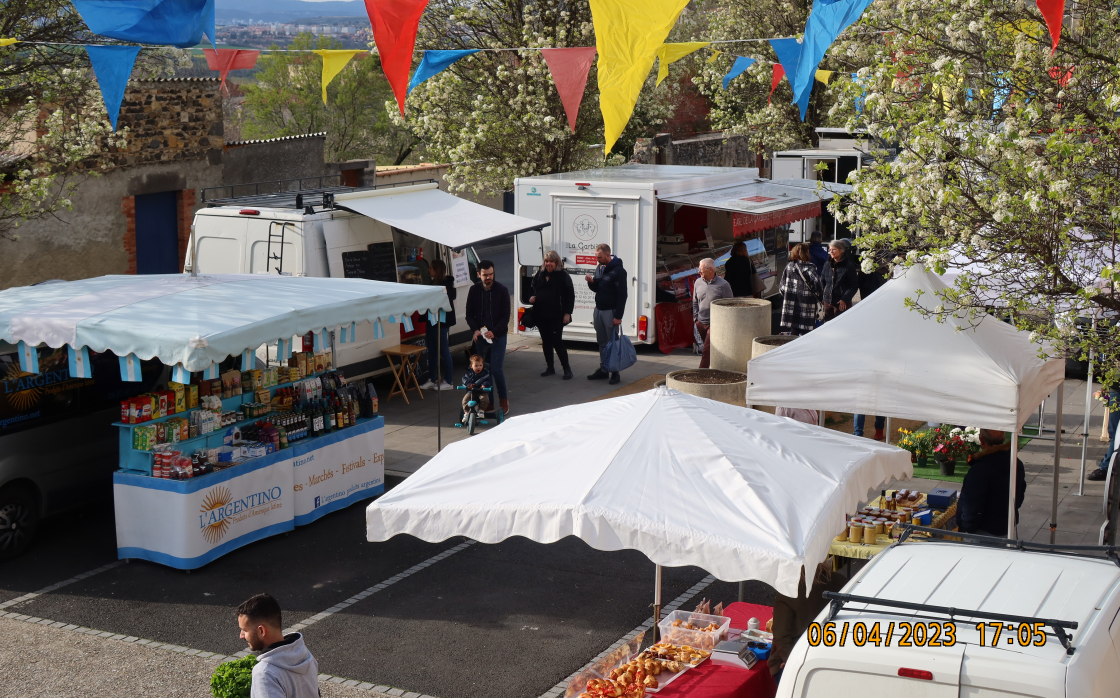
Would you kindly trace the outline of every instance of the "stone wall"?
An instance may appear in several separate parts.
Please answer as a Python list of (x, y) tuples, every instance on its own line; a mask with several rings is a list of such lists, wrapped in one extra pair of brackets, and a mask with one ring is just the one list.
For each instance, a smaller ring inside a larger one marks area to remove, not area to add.
[(129, 82), (118, 119), (118, 131), (127, 128), (127, 147), (122, 150), (107, 146), (109, 160), (113, 168), (153, 163), (167, 163), (189, 160), (205, 160), (212, 165), (221, 165), (223, 142), (223, 118), (218, 80), (207, 78), (188, 78), (184, 79), (163, 79)]
[[(326, 133), (275, 139), (264, 141), (246, 141), (227, 144), (222, 155), (223, 169), (223, 183), (227, 185), (297, 178), (317, 178), (328, 173), (324, 157)], [(315, 182), (307, 182), (308, 189), (319, 185)]]
[(756, 167), (756, 154), (751, 151), (747, 136), (719, 133), (713, 133), (677, 141), (668, 134), (658, 134), (653, 138), (639, 139), (635, 145), (633, 156), (629, 162), (643, 164), (732, 167)]

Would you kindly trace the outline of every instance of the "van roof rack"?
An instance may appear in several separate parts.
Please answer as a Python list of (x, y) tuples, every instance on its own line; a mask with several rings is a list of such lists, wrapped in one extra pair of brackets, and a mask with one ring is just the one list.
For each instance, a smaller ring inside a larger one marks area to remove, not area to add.
[(1066, 621), (1008, 614), (1001, 614), (968, 609), (963, 609), (910, 602), (906, 602), (825, 591), (821, 596), (830, 602), (830, 609), (826, 620), (831, 622), (847, 603), (860, 603), (870, 605), (945, 614), (954, 619), (958, 616), (1032, 625), (1039, 623), (1051, 627), (1069, 656), (1074, 654), (1075, 649), (1066, 630), (1075, 630), (1079, 627), (1077, 621)]
[(369, 186), (355, 187), (341, 185), (341, 174), (319, 177), (265, 181), (204, 188), (202, 192), (202, 204), (208, 207), (231, 206), (252, 206), (266, 208), (291, 208), (305, 210), (316, 207), (333, 208), (335, 194), (365, 191), (436, 182), (433, 178), (420, 179)]
[(963, 542), (980, 546), (1058, 554), (1096, 553), (1100, 557), (1106, 557), (1120, 567), (1120, 546), (1102, 546), (1072, 545), (1037, 543), (1029, 541), (1011, 539), (918, 526), (911, 524), (903, 524), (898, 543), (906, 542), (915, 531), (932, 536), (926, 539), (914, 538), (910, 542), (940, 543)]

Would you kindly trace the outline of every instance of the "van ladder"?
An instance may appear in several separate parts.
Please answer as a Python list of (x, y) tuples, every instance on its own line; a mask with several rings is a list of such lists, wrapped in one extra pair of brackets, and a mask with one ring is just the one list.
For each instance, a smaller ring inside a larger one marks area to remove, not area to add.
[[(277, 273), (282, 275), (283, 257), (284, 250), (285, 232), (286, 227), (290, 225), (294, 228), (294, 224), (290, 222), (271, 221), (269, 226), (267, 247), (266, 252), (266, 271), (272, 260), (276, 260), (278, 264), (274, 269)], [(279, 251), (278, 255), (273, 254), (272, 249), (274, 240), (276, 241)], [(280, 229), (278, 233), (274, 231), (274, 226), (278, 225)]]

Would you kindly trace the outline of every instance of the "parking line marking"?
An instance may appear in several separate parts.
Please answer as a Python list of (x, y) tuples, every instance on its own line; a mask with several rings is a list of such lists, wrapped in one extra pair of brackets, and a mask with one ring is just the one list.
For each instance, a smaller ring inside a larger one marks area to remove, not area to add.
[(75, 576), (71, 578), (51, 585), (38, 590), (7, 601), (0, 604), (0, 611), (5, 609), (41, 596), (100, 573), (114, 568), (124, 563), (123, 559), (114, 562)]
[[(640, 633), (653, 627), (654, 620), (651, 615), (647, 620), (623, 637), (604, 650), (582, 667), (544, 693), (540, 698), (555, 698), (565, 693), (568, 685), (576, 676), (586, 670), (619, 647), (633, 639)], [(716, 581), (714, 576), (709, 575), (687, 590), (667, 605), (662, 608), (663, 617), (669, 614), (700, 593), (705, 588)]]

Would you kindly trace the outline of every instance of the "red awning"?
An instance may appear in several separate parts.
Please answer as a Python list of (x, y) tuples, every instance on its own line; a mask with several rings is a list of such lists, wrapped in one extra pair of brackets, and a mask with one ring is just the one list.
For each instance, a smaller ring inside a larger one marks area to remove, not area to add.
[(822, 203), (820, 200), (796, 206), (758, 214), (735, 212), (732, 217), (733, 234), (737, 237), (798, 221), (818, 217), (822, 212)]

